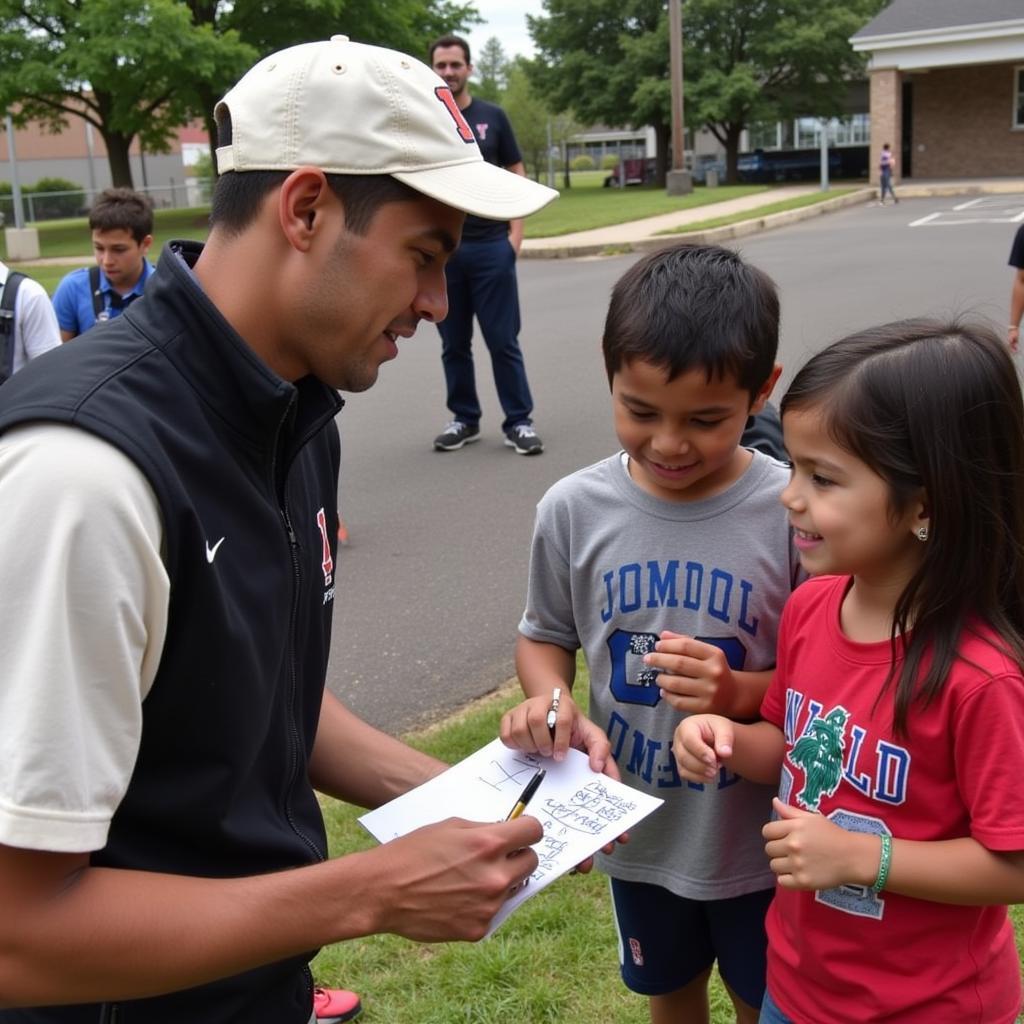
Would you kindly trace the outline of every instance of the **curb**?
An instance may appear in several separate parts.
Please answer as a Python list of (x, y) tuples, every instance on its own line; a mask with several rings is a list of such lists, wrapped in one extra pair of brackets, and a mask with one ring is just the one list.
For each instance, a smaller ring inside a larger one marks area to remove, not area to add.
[(646, 252), (674, 245), (682, 241), (700, 244), (714, 244), (787, 225), (873, 200), (878, 192), (875, 188), (865, 187), (853, 192), (804, 207), (758, 217), (754, 209), (750, 218), (733, 224), (704, 230), (671, 232), (619, 243), (593, 243), (528, 249), (524, 247), (519, 254), (519, 259), (558, 259), (600, 256), (614, 256), (638, 252)]

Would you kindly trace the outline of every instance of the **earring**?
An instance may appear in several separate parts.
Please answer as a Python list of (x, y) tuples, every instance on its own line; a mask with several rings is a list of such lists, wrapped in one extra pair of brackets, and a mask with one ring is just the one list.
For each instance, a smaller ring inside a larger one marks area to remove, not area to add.
[(915, 534), (918, 540), (925, 543), (928, 539), (928, 527), (922, 526), (915, 531)]

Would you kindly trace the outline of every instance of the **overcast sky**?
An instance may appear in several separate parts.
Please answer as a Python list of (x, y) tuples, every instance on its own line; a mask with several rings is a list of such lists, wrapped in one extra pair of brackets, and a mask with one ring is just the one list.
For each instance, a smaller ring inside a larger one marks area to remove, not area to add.
[(527, 29), (526, 14), (539, 15), (544, 14), (541, 0), (471, 0), (485, 22), (475, 27), (467, 36), (474, 59), (491, 35), (498, 37), (509, 59), (513, 58), (518, 54), (529, 57), (534, 55), (534, 48)]

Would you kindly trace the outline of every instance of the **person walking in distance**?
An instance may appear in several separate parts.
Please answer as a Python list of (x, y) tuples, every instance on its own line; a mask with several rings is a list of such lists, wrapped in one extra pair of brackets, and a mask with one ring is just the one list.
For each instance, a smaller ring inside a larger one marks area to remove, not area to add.
[(892, 186), (892, 178), (895, 167), (895, 158), (887, 141), (883, 145), (880, 157), (880, 205), (885, 205), (886, 196), (887, 192), (891, 196), (894, 203), (899, 203)]
[[(460, 247), (446, 266), (449, 307), (448, 317), (439, 325), (448, 406), (453, 418), (433, 441), (435, 450), (453, 451), (479, 439), (482, 410), (477, 392), (471, 344), (475, 314), (489, 351), (497, 393), (504, 412), (502, 427), (506, 444), (523, 456), (542, 453), (544, 445), (532, 425), (533, 403), (518, 337), (521, 325), (515, 264), (523, 238), (522, 219), (492, 220), (469, 215), (466, 219)], [(524, 163), (507, 116), (499, 106), (471, 96), (468, 85), (472, 69), (469, 44), (459, 36), (444, 35), (433, 42), (429, 50), (429, 63), (448, 85), (456, 103), (488, 162), (525, 177)]]

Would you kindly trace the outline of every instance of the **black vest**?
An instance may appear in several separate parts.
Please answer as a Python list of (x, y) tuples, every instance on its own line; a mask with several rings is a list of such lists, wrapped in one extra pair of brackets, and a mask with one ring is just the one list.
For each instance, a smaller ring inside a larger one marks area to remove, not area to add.
[[(242, 877), (317, 862), (327, 856), (323, 820), (306, 772), (317, 726), (330, 644), (336, 550), (339, 443), (333, 418), (343, 403), (334, 391), (311, 376), (291, 385), (266, 368), (209, 301), (171, 247), (193, 264), (202, 247), (189, 242), (168, 245), (143, 297), (121, 316), (27, 365), (0, 392), (0, 431), (33, 419), (68, 423), (96, 434), (128, 454), (149, 480), (159, 502), (171, 590), (167, 636), (154, 686), (144, 702), (141, 749), (126, 796), (116, 811), (106, 847), (92, 855), (92, 864), (206, 877)], [(304, 956), (179, 994), (118, 1004), (0, 1013), (0, 1022), (117, 1022), (121, 1024), (306, 1024), (311, 1010), (311, 979)]]

